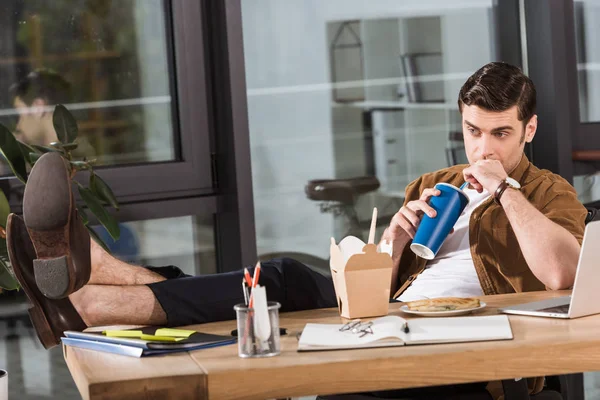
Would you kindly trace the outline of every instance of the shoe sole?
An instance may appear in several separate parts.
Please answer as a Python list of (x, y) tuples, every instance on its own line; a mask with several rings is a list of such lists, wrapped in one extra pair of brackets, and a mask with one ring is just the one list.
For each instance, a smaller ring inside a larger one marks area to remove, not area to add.
[[(44, 313), (42, 307), (33, 291), (29, 288), (25, 282), (27, 282), (21, 272), (19, 267), (13, 267), (13, 270), (25, 293), (32, 305), (28, 311), (31, 321), (34, 326), (38, 338), (46, 350), (60, 344), (60, 341), (56, 338)], [(11, 260), (16, 260), (18, 259), (12, 245), (9, 244), (8, 249)], [(11, 213), (7, 222), (7, 231), (12, 232), (11, 228), (13, 215)], [(18, 243), (20, 238), (17, 238)]]
[(36, 283), (43, 295), (51, 299), (58, 299), (66, 297), (76, 290), (75, 268), (71, 251), (71, 226), (75, 210), (73, 197), (70, 187), (71, 183), (65, 163), (60, 155), (56, 153), (45, 153), (35, 164), (31, 172), (25, 189), (23, 203), (23, 211), (25, 223), (38, 257), (34, 262), (34, 272)]
[(49, 349), (56, 346), (60, 344), (60, 341), (56, 339), (50, 327), (49, 323), (39, 305), (35, 305), (28, 310), (28, 313), (37, 335), (40, 341), (45, 349)]

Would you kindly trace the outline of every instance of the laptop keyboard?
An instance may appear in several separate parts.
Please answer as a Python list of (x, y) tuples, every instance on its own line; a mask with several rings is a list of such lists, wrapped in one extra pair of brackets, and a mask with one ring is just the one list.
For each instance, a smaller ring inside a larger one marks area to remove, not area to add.
[(564, 305), (558, 306), (545, 308), (537, 310), (538, 311), (543, 312), (556, 313), (563, 314), (567, 314), (569, 310), (570, 304), (566, 304)]

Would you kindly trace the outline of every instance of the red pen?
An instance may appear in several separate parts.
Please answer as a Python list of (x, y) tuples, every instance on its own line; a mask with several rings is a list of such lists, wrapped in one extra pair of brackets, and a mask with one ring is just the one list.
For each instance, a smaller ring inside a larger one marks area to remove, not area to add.
[(252, 286), (252, 281), (249, 272), (247, 268), (244, 268), (244, 278), (249, 288), (253, 287)]
[[(252, 282), (252, 289), (254, 289), (258, 283), (260, 272), (261, 267), (260, 266), (260, 262), (257, 262), (254, 272)], [(249, 304), (249, 308), (253, 308), (253, 293), (251, 293), (250, 298)]]

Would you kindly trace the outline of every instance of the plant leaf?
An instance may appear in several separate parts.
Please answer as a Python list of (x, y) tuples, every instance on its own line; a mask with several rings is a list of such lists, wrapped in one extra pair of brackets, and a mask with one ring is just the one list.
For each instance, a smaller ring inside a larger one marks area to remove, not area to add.
[(82, 187), (79, 187), (79, 193), (91, 212), (96, 216), (98, 220), (107, 230), (110, 235), (115, 241), (119, 239), (120, 235), (120, 229), (117, 220), (108, 213), (102, 204), (90, 189)]
[(91, 168), (90, 167), (90, 166), (87, 162), (81, 161), (69, 161), (72, 166), (76, 168), (75, 169), (79, 170), (83, 170)]
[(27, 176), (25, 160), (18, 142), (12, 133), (4, 126), (0, 123), (0, 149), (15, 176), (24, 183), (26, 183)]
[(77, 138), (78, 132), (78, 128), (76, 120), (70, 112), (64, 106), (59, 104), (55, 107), (53, 115), (53, 123), (57, 136), (61, 143), (68, 144), (66, 143), (71, 143)]
[(68, 143), (63, 145), (64, 150), (69, 151), (75, 150), (78, 146), (78, 143)]
[(98, 244), (106, 251), (109, 253), (111, 252), (105, 243), (95, 231), (90, 226), (86, 225), (85, 225), (89, 233), (92, 238)]
[(55, 152), (60, 152), (60, 150), (56, 149), (56, 148), (38, 145), (33, 145), (30, 147), (32, 147), (42, 153)]
[(111, 206), (117, 210), (119, 209), (119, 205), (117, 200), (113, 192), (106, 182), (99, 176), (94, 173), (90, 173), (90, 178), (89, 187), (96, 195), (100, 199), (111, 205)]
[(30, 165), (36, 164), (35, 163), (42, 155), (42, 154), (34, 152), (30, 152), (32, 153), (29, 153)]
[(8, 263), (8, 254), (7, 247), (5, 239), (0, 239), (0, 288), (8, 290), (15, 290), (21, 288), (17, 280), (16, 280)]
[(77, 210), (82, 220), (82, 223), (87, 226), (89, 222), (89, 219), (86, 212), (85, 211), (82, 207), (77, 207)]
[(30, 157), (30, 153), (34, 153), (36, 152), (34, 148), (22, 142), (18, 141), (17, 141), (22, 154), (27, 164), (32, 165), (32, 162)]
[(9, 214), (10, 214), (10, 207), (9, 202), (4, 193), (1, 189), (0, 192), (0, 225), (4, 228), (6, 228), (7, 219)]

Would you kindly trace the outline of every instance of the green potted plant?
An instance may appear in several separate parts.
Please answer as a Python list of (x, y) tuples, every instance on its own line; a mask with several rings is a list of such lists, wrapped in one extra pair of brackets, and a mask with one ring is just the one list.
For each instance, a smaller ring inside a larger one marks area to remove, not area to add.
[[(73, 160), (72, 152), (77, 148), (78, 125), (72, 114), (62, 105), (56, 105), (53, 114), (53, 124), (59, 141), (51, 143), (49, 146), (29, 145), (17, 140), (9, 129), (0, 123), (0, 151), (16, 177), (26, 185), (27, 181), (27, 171), (32, 167), (42, 154), (49, 152), (57, 152), (68, 161), (71, 168), (71, 182), (76, 185), (84, 206), (78, 205), (77, 208), (91, 237), (99, 244), (107, 249), (106, 245), (91, 227), (85, 209), (89, 210), (106, 229), (113, 240), (118, 240), (120, 233), (118, 222), (107, 210), (108, 205), (118, 210), (119, 205), (112, 191), (106, 182), (96, 174), (93, 167), (95, 160)], [(15, 278), (10, 265), (6, 243), (6, 223), (10, 210), (9, 202), (4, 193), (0, 190), (0, 289), (11, 290), (19, 289), (19, 285)], [(87, 186), (74, 179), (77, 171), (85, 171), (89, 176)]]

